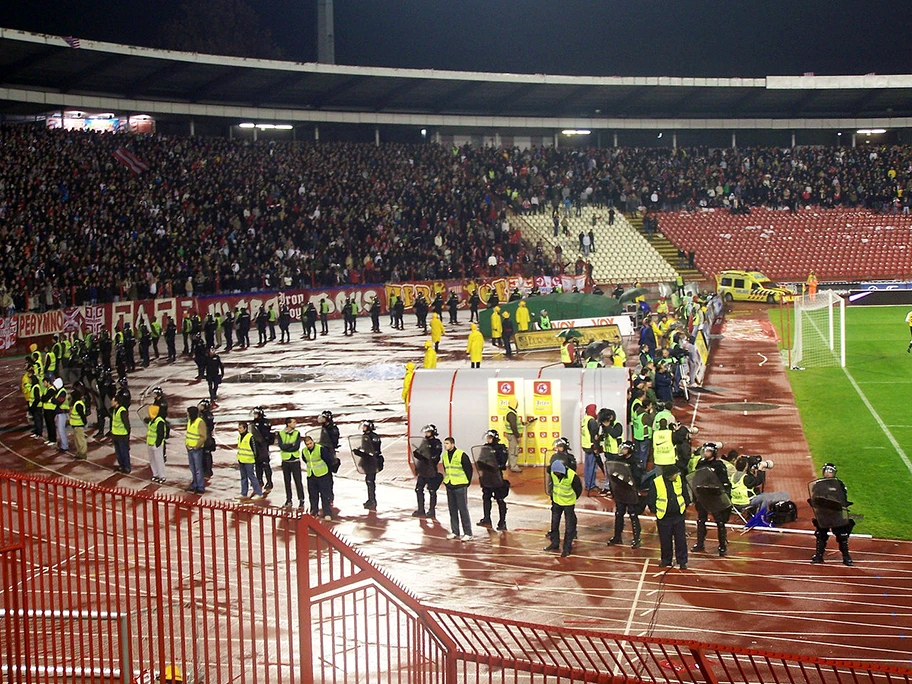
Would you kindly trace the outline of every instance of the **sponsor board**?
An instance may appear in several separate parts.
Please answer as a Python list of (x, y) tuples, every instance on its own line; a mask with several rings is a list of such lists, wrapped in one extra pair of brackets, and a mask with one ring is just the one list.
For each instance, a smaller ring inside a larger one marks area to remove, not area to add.
[(552, 328), (556, 329), (589, 327), (609, 325), (617, 325), (622, 336), (627, 337), (633, 335), (634, 331), (634, 324), (631, 316), (627, 315), (620, 315), (616, 316), (609, 316), (579, 319), (571, 319), (555, 321), (551, 321)]
[[(529, 351), (559, 349), (562, 341), (553, 330), (518, 332), (514, 338), (518, 351)], [(583, 335), (578, 340), (578, 344), (584, 345), (590, 342), (602, 340), (612, 342), (622, 342), (620, 328), (615, 324), (608, 325), (574, 328)]]

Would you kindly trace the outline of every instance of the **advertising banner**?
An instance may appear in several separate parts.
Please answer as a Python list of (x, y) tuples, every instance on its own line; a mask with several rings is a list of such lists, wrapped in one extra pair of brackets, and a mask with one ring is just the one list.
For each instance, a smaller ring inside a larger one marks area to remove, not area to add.
[(551, 320), (552, 328), (558, 329), (588, 327), (610, 325), (617, 325), (621, 335), (628, 337), (634, 334), (634, 324), (631, 315), (620, 315), (616, 316), (606, 316), (602, 317), (578, 319), (556, 320)]
[(39, 314), (31, 313), (20, 314), (18, 317), (18, 337), (23, 338), (35, 337), (42, 335), (51, 335), (60, 332), (63, 328), (63, 312), (59, 310)]
[(352, 286), (333, 288), (314, 289), (307, 291), (307, 300), (303, 303), (312, 302), (319, 312), (320, 302), (325, 297), (329, 303), (329, 318), (341, 318), (341, 311), (346, 299), (350, 298), (357, 304), (359, 315), (366, 315), (375, 296), (381, 303), (381, 314), (388, 311), (385, 285), (368, 285), (366, 286)]
[[(552, 329), (542, 331), (532, 331), (517, 333), (514, 338), (517, 349), (521, 351), (555, 350), (560, 348), (562, 341)], [(577, 345), (584, 345), (594, 341), (621, 342), (621, 333), (618, 325), (603, 325), (603, 326), (575, 328), (583, 335), (577, 341)]]
[(537, 466), (546, 464), (555, 439), (561, 436), (561, 404), (560, 381), (556, 379), (545, 380), (539, 379), (525, 381), (524, 389), (527, 426), (525, 431), (518, 461), (521, 465)]
[(523, 392), (523, 379), (489, 378), (488, 383), (489, 429), (496, 429), (501, 436), (502, 441), (506, 444), (506, 429), (505, 418), (511, 400), (515, 399), (519, 404), (517, 411), (520, 416), (524, 413), (522, 404)]

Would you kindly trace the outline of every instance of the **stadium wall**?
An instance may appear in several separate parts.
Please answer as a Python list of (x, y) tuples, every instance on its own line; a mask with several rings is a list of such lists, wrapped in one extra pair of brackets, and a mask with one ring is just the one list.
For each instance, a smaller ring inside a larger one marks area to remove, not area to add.
[(175, 319), (180, 335), (180, 323), (185, 313), (197, 312), (203, 317), (209, 313), (226, 313), (236, 307), (243, 307), (254, 313), (260, 306), (278, 309), (288, 305), (293, 325), (300, 322), (300, 309), (311, 302), (316, 306), (325, 297), (329, 304), (331, 318), (341, 318), (341, 306), (349, 298), (356, 302), (363, 316), (375, 296), (381, 302), (381, 313), (387, 314), (391, 295), (401, 296), (407, 309), (413, 305), (419, 294), (423, 294), (429, 302), (438, 291), (446, 299), (452, 291), (459, 297), (460, 309), (467, 309), (469, 296), (477, 287), (484, 301), (494, 292), (501, 301), (506, 301), (515, 287), (526, 293), (535, 285), (543, 292), (549, 292), (558, 284), (568, 291), (575, 287), (585, 291), (587, 284), (585, 276), (541, 276), (533, 278), (503, 277), (469, 281), (455, 280), (415, 281), (399, 283), (263, 292), (226, 294), (192, 297), (180, 297), (76, 306), (40, 313), (23, 313), (0, 318), (0, 357), (25, 355), (33, 343), (43, 350), (52, 341), (53, 335), (81, 332), (99, 333), (103, 328), (112, 332), (117, 324), (129, 323), (133, 328), (140, 319), (148, 321), (169, 316)]

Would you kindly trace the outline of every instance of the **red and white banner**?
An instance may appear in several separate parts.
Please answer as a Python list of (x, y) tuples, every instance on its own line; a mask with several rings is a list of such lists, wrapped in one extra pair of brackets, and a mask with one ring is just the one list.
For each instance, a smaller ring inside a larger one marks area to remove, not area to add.
[(136, 155), (125, 148), (121, 147), (113, 153), (114, 158), (128, 168), (132, 173), (137, 174), (141, 173), (149, 169), (149, 165), (137, 157)]
[(9, 350), (13, 348), (18, 338), (18, 316), (12, 316), (14, 317), (0, 318), (0, 350)]

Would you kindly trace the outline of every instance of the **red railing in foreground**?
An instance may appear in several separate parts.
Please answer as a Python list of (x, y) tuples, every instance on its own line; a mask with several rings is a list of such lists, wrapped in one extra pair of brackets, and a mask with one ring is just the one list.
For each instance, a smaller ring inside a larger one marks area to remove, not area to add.
[(468, 682), (735, 683), (781, 682), (815, 684), (912, 682), (912, 670), (785, 655), (676, 640), (626, 637), (607, 633), (531, 624), (427, 607), (316, 519), (287, 512), (113, 490), (77, 483), (0, 472), (0, 682), (161, 682), (172, 681), (226, 683), (390, 682), (423, 684)]

